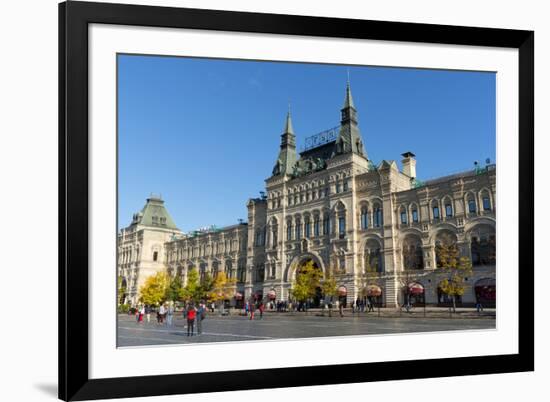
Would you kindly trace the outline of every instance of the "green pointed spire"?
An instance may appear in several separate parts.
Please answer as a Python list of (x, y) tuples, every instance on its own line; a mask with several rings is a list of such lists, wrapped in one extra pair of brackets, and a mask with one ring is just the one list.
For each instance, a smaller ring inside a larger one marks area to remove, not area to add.
[(351, 152), (362, 156), (368, 159), (366, 151), (365, 151), (358, 126), (357, 109), (356, 111), (351, 92), (351, 88), (348, 75), (348, 81), (346, 87), (346, 94), (343, 108), (341, 110), (341, 123), (339, 135), (336, 144), (336, 153), (339, 154)]
[(278, 158), (273, 169), (273, 175), (290, 174), (297, 159), (295, 135), (292, 123), (290, 109), (290, 105), (285, 122), (284, 132), (281, 136), (281, 144)]
[(351, 92), (351, 89), (349, 79), (348, 80), (346, 90), (346, 94), (343, 108), (355, 108)]
[(294, 134), (293, 126), (292, 123), (290, 110), (290, 106), (287, 114), (285, 126), (284, 130), (284, 134)]

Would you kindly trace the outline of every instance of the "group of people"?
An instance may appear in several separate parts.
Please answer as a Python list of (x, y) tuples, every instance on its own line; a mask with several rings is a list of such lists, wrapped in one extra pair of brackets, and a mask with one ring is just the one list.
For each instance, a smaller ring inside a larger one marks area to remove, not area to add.
[(259, 311), (261, 320), (263, 317), (263, 313), (265, 310), (265, 306), (264, 304), (261, 300), (258, 304), (255, 302), (246, 302), (244, 307), (245, 313), (250, 320), (254, 320), (256, 308)]
[(196, 334), (198, 335), (202, 334), (202, 322), (206, 316), (206, 307), (204, 303), (199, 303), (197, 308), (193, 303), (189, 303), (183, 310), (183, 316), (187, 321), (187, 336), (193, 336), (195, 331), (195, 323), (196, 325)]
[(156, 313), (157, 324), (161, 325), (165, 324), (171, 326), (173, 322), (173, 317), (175, 310), (173, 304), (165, 303), (160, 305), (158, 309), (152, 307), (148, 305), (140, 305), (136, 310), (136, 320), (138, 324), (144, 321), (144, 318), (148, 324), (151, 320), (151, 314)]
[[(146, 305), (141, 305), (137, 308), (135, 313), (136, 317), (136, 322), (140, 325), (145, 319), (148, 324), (151, 320), (151, 314), (156, 313), (157, 324), (172, 326), (175, 312), (175, 308), (173, 304), (169, 303), (165, 303), (156, 308)], [(183, 310), (183, 317), (187, 322), (187, 336), (193, 336), (196, 331), (197, 335), (202, 333), (202, 322), (206, 315), (207, 309), (205, 303), (200, 303), (196, 307), (194, 303), (188, 303)]]
[(365, 310), (368, 312), (373, 312), (374, 310), (375, 305), (373, 301), (368, 297), (363, 299), (359, 298), (354, 302), (353, 301), (351, 305), (352, 311), (353, 313), (358, 312), (365, 312)]

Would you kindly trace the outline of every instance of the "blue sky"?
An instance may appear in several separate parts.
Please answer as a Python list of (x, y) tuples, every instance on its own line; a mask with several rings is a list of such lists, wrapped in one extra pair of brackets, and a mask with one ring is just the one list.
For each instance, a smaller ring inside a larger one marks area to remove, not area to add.
[(279, 150), (280, 139), (289, 102), (299, 151), (307, 137), (339, 124), (348, 72), (362, 136), (369, 158), (378, 164), (382, 159), (400, 161), (402, 152), (411, 151), (417, 155), (417, 175), (422, 180), (474, 167), (473, 161), (495, 160), (495, 73), (332, 65), (125, 55), (119, 55), (118, 73), (119, 153), (119, 227), (128, 225), (133, 213), (141, 209), (150, 193), (161, 194), (171, 215), (180, 229), (187, 231), (212, 224), (222, 226), (237, 223), (238, 218), (247, 219), (246, 201), (265, 189), (264, 181), (270, 175)]

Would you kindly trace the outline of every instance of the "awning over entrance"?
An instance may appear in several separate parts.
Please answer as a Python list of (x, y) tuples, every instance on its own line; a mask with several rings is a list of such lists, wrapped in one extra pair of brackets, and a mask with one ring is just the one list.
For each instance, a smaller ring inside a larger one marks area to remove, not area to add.
[(408, 287), (409, 293), (413, 295), (419, 295), (424, 293), (424, 286), (419, 283), (412, 283), (408, 285)]
[(347, 288), (345, 286), (342, 286), (338, 287), (338, 295), (341, 296), (346, 296), (347, 294)]
[(495, 279), (491, 278), (484, 278), (477, 281), (474, 286), (477, 299), (482, 302), (494, 302), (496, 299), (496, 283)]
[(276, 291), (272, 289), (268, 293), (268, 298), (271, 300), (275, 300), (277, 296), (276, 293)]
[(376, 297), (381, 295), (382, 294), (382, 290), (379, 286), (375, 285), (368, 285), (366, 288), (366, 292), (367, 296), (369, 296)]
[(234, 296), (235, 299), (238, 300), (242, 300), (243, 298), (243, 294), (239, 292), (236, 292)]

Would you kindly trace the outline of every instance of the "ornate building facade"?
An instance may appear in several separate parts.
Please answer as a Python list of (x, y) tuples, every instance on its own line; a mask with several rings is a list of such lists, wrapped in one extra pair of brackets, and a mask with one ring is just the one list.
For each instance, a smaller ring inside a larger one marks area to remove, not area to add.
[[(159, 198), (150, 198), (144, 208), (119, 235), (119, 275), (127, 285), (127, 300), (136, 303), (139, 287), (151, 272), (165, 270), (171, 275), (179, 275), (184, 283), (190, 269), (198, 269), (201, 274), (223, 271), (237, 280), (233, 303), (250, 298), (291, 299), (292, 283), (301, 265), (309, 261), (326, 276), (333, 275), (338, 281), (340, 293), (347, 302), (370, 295), (386, 306), (396, 306), (408, 299), (429, 304), (439, 304), (447, 302), (438, 285), (449, 275), (438, 267), (438, 243), (456, 244), (461, 256), (469, 257), (473, 266), (472, 273), (465, 279), (466, 289), (459, 302), (468, 305), (480, 301), (486, 305), (494, 303), (496, 260), (496, 167), (490, 164), (468, 171), (423, 182), (417, 180), (415, 154), (404, 152), (401, 171), (395, 161), (384, 160), (376, 166), (368, 157), (359, 128), (357, 113), (348, 83), (339, 127), (309, 138), (303, 151), (297, 154), (295, 136), (289, 111), (281, 138), (280, 150), (270, 177), (266, 179), (266, 191), (263, 196), (247, 201), (248, 222), (220, 229), (185, 234), (178, 230)], [(317, 303), (323, 296), (320, 292), (313, 302)]]

